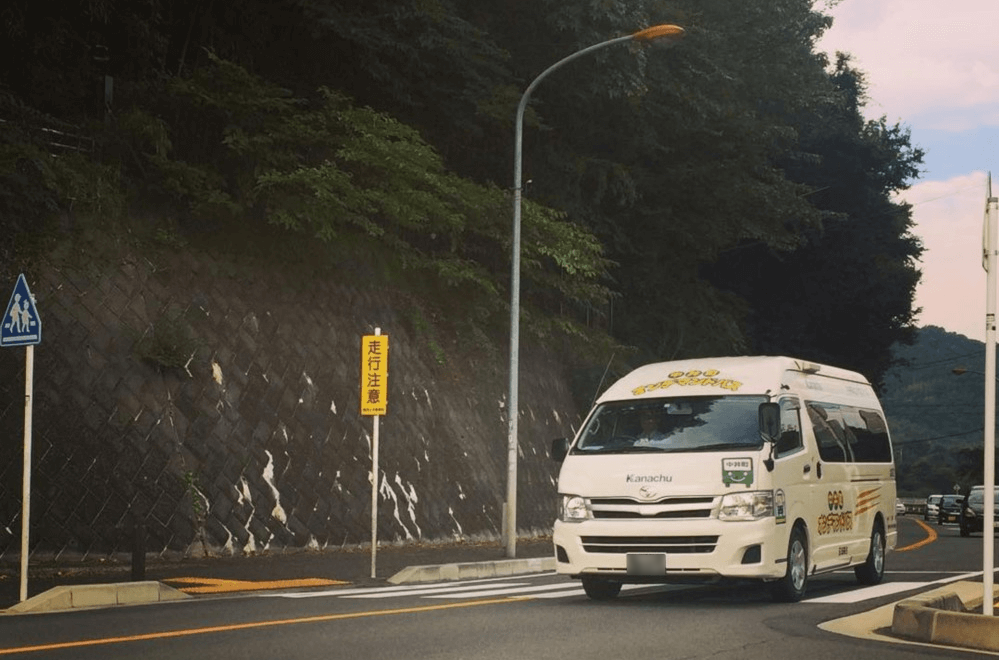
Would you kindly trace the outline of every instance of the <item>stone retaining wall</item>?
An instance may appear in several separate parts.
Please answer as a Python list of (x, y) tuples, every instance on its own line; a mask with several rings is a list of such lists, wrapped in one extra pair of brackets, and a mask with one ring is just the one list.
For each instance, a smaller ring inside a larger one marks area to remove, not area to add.
[[(374, 291), (332, 278), (305, 281), (273, 267), (253, 267), (202, 254), (178, 253), (122, 254), (116, 262), (102, 266), (52, 263), (26, 275), (43, 322), (43, 343), (35, 348), (31, 546), (33, 555), (87, 557), (130, 551), (136, 521), (146, 528), (149, 553), (214, 551), (238, 554), (304, 547), (322, 548), (361, 544), (370, 539), (371, 419), (359, 416), (360, 337), (378, 327), (390, 337), (389, 411), (380, 424), (379, 539), (388, 542), (499, 537), (506, 475), (506, 357), (464, 351), (445, 339), (433, 343), (406, 319), (419, 304), (399, 293)], [(548, 533), (554, 515), (556, 465), (547, 457), (550, 438), (571, 434), (579, 418), (558, 363), (527, 349), (522, 362), (518, 526), (522, 534)], [(19, 554), (25, 349), (0, 349), (0, 561)], [(179, 358), (177, 366), (163, 367), (163, 362)]]

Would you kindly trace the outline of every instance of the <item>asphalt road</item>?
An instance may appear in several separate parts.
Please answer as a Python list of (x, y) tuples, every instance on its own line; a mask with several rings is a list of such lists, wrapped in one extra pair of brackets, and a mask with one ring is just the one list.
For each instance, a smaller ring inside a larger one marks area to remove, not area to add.
[(961, 538), (955, 527), (933, 527), (931, 533), (910, 517), (900, 522), (900, 551), (890, 554), (885, 584), (870, 588), (858, 588), (851, 571), (812, 579), (807, 600), (796, 604), (774, 604), (760, 584), (686, 587), (644, 587), (628, 590), (613, 602), (590, 602), (574, 582), (549, 574), (427, 585), (390, 586), (380, 581), (360, 581), (346, 585), (201, 597), (176, 603), (0, 618), (0, 657), (84, 658), (346, 658), (355, 659), (394, 658), (474, 659), (527, 658), (735, 658), (757, 660), (781, 658), (832, 659), (869, 656), (891, 660), (936, 657), (968, 658), (967, 652), (842, 636), (818, 628), (823, 622), (873, 610), (908, 595), (980, 572), (982, 537)]

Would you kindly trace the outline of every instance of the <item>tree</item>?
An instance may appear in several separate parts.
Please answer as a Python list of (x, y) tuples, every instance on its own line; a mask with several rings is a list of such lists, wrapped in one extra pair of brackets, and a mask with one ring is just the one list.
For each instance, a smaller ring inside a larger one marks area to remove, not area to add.
[[(786, 177), (775, 163), (795, 145), (793, 115), (832, 93), (821, 59), (810, 50), (814, 39), (829, 22), (802, 0), (783, 0), (763, 8), (743, 3), (643, 2), (609, 2), (566, 9), (563, 3), (517, 4), (516, 25), (495, 19), (489, 30), (511, 54), (514, 71), (528, 80), (554, 61), (581, 47), (655, 23), (680, 22), (688, 32), (681, 45), (664, 53), (656, 49), (608, 49), (558, 72), (537, 89), (532, 105), (538, 120), (525, 133), (525, 179), (532, 181), (525, 194), (567, 212), (570, 218), (597, 233), (614, 263), (614, 289), (620, 293), (607, 320), (617, 339), (639, 348), (644, 360), (695, 354), (726, 354), (744, 351), (748, 346), (741, 324), (747, 309), (744, 301), (712, 285), (700, 271), (725, 251), (748, 239), (784, 249), (797, 244), (799, 228), (817, 225), (820, 215), (805, 196), (806, 187)], [(527, 47), (512, 46), (517, 36)]]
[(914, 325), (913, 294), (920, 275), (915, 264), (922, 250), (919, 240), (911, 234), (911, 208), (891, 198), (917, 176), (923, 152), (910, 144), (909, 130), (899, 125), (889, 126), (884, 119), (864, 122), (860, 114), (864, 90), (862, 74), (849, 66), (849, 58), (841, 55), (830, 77), (840, 94), (802, 118), (800, 148), (781, 160), (790, 178), (808, 185), (810, 202), (824, 212), (822, 226), (802, 233), (803, 244), (795, 250), (782, 252), (762, 245), (747, 244), (725, 256), (711, 271), (712, 281), (746, 300), (750, 309), (747, 327), (755, 353), (789, 353), (813, 360), (836, 363), (862, 372), (878, 383), (891, 363), (891, 345), (911, 341)]
[[(438, 289), (442, 284), (454, 293), (448, 299), (461, 300), (463, 320), (478, 324), (505, 310), (506, 292), (497, 285), (507, 270), (506, 260), (495, 256), (509, 253), (509, 199), (497, 186), (475, 183), (448, 170), (439, 154), (412, 128), (383, 113), (357, 105), (341, 93), (322, 87), (313, 99), (300, 98), (232, 63), (209, 54), (207, 63), (186, 76), (173, 78), (165, 93), (122, 117), (122, 133), (134, 136), (128, 152), (142, 155), (132, 174), (147, 187), (147, 199), (156, 198), (158, 213), (172, 215), (191, 231), (206, 232), (206, 228), (237, 233), (256, 222), (264, 222), (329, 243), (375, 243), (400, 266), (430, 278)], [(584, 229), (566, 222), (560, 212), (529, 201), (524, 206), (524, 245), (522, 267), (526, 287), (534, 291), (534, 299), (547, 301), (547, 309), (527, 309), (528, 330), (538, 334), (580, 334), (572, 322), (551, 311), (561, 304), (601, 304), (609, 293), (601, 282), (607, 267), (599, 242)]]
[[(570, 309), (610, 332), (642, 361), (691, 355), (766, 352), (790, 353), (859, 368), (876, 380), (886, 365), (887, 347), (909, 333), (920, 245), (910, 234), (909, 210), (891, 197), (913, 177), (921, 157), (903, 126), (862, 121), (863, 79), (842, 57), (832, 70), (813, 44), (831, 22), (807, 0), (773, 0), (767, 3), (683, 0), (615, 0), (567, 5), (553, 0), (372, 0), (361, 4), (342, 0), (187, 0), (128, 3), (88, 0), (58, 19), (47, 1), (13, 0), (5, 66), (16, 94), (42, 109), (69, 113), (101, 73), (85, 44), (98, 44), (111, 54), (105, 68), (116, 76), (113, 138), (132, 181), (158, 202), (173, 200), (191, 218), (265, 214), (288, 227), (309, 227), (321, 216), (345, 223), (390, 247), (398, 239), (441, 267), (441, 274), (480, 272), (475, 285), (503, 298), (509, 233), (502, 198), (510, 182), (514, 108), (526, 84), (555, 61), (586, 46), (658, 23), (683, 24), (688, 36), (672, 51), (632, 44), (603, 50), (558, 72), (535, 91), (526, 121), (524, 167), (525, 223), (528, 277), (524, 304), (554, 320)], [(245, 95), (195, 84), (216, 66), (211, 57), (244, 69), (253, 91), (268, 85), (289, 94)], [(37, 81), (89, 79), (59, 100)], [(554, 247), (562, 237), (594, 268), (567, 269), (572, 251)], [(392, 205), (416, 185), (433, 203)], [(337, 133), (328, 135), (295, 120), (331, 121), (338, 112)], [(345, 130), (347, 116), (381, 130), (365, 135)], [(300, 167), (272, 162), (277, 156), (302, 159)], [(362, 160), (378, 153), (389, 162), (396, 150), (397, 164)], [(15, 56), (22, 51), (38, 55), (29, 66)], [(356, 99), (349, 112), (330, 99)], [(339, 214), (345, 198), (358, 204)]]

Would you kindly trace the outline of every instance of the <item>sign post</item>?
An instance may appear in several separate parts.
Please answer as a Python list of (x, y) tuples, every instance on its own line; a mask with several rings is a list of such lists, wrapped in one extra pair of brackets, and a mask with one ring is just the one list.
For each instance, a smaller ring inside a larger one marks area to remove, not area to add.
[(984, 265), (987, 272), (986, 293), (985, 382), (984, 466), (983, 555), (983, 615), (993, 616), (994, 549), (995, 471), (996, 370), (996, 279), (998, 266), (997, 259), (997, 244), (999, 240), (999, 200), (991, 194), (991, 175), (989, 174), (984, 224)]
[(362, 336), (361, 365), (361, 387), (360, 396), (362, 416), (373, 416), (373, 430), (371, 447), (372, 459), (371, 486), (371, 577), (376, 579), (377, 525), (379, 482), (379, 418), (387, 412), (388, 355), (388, 335), (381, 335), (381, 328), (375, 328), (375, 334)]
[(34, 345), (41, 343), (41, 321), (34, 304), (34, 301), (22, 272), (19, 276), (10, 299), (0, 323), (0, 347), (17, 346), (25, 346), (25, 399), (23, 455), (22, 502), (22, 526), (20, 560), (20, 586), (19, 595), (21, 603), (27, 599), (27, 578), (28, 570), (31, 473), (31, 448)]

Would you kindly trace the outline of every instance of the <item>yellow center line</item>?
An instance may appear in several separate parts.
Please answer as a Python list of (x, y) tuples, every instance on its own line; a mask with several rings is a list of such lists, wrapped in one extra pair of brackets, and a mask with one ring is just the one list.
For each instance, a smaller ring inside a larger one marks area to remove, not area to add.
[(937, 532), (931, 527), (918, 519), (914, 519), (916, 523), (920, 525), (927, 533), (927, 536), (923, 539), (917, 542), (901, 548), (896, 548), (894, 552), (902, 552), (914, 550), (929, 544), (937, 540), (938, 536)]
[(190, 594), (213, 594), (233, 592), (297, 588), (348, 585), (348, 582), (318, 578), (306, 578), (270, 581), (251, 581), (208, 578), (178, 577), (163, 579), (167, 584), (186, 585), (195, 585), (193, 586), (177, 586), (178, 590)]
[(504, 598), (385, 610), (323, 615), (299, 618), (252, 622), (150, 633), (118, 637), (112, 637), (20, 647), (0, 648), (0, 656), (13, 654), (98, 646), (130, 642), (177, 638), (199, 635), (289, 625), (313, 623), (391, 615), (418, 613), (523, 601), (521, 597)]

